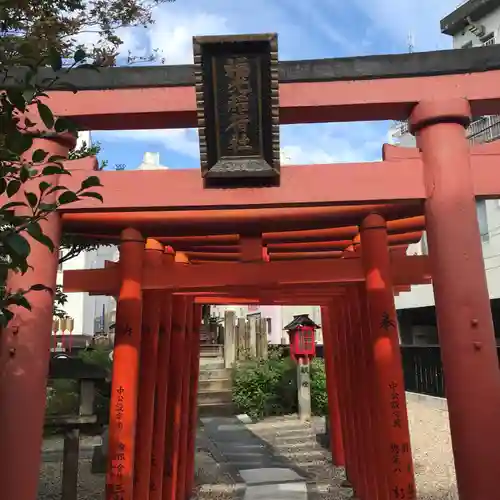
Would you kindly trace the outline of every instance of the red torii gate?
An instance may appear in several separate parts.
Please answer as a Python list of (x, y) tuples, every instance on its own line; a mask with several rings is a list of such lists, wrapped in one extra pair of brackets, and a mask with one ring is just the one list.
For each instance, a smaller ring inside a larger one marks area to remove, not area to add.
[[(118, 294), (117, 327), (114, 366), (107, 499), (158, 498), (184, 500), (192, 483), (197, 367), (197, 330), (200, 302), (248, 300), (282, 303), (309, 302), (322, 305), (332, 429), (337, 429), (332, 446), (338, 464), (343, 463), (360, 499), (412, 498), (414, 485), (393, 295), (400, 286), (426, 282), (432, 274), (459, 492), (464, 500), (494, 498), (500, 466), (500, 379), (474, 199), (500, 197), (500, 183), (495, 172), (500, 150), (495, 143), (470, 149), (463, 130), (472, 115), (500, 113), (500, 53), (495, 47), (468, 51), (469, 67), (462, 67), (463, 51), (442, 52), (446, 75), (426, 66), (423, 54), (381, 57), (382, 68), (377, 75), (349, 75), (350, 61), (316, 61), (322, 76), (291, 76), (291, 69), (306, 63), (284, 63), (280, 86), (281, 124), (408, 118), (420, 151), (385, 147), (383, 162), (282, 167), (281, 187), (205, 190), (196, 171), (97, 172), (103, 184), (104, 205), (88, 200), (66, 208), (45, 222), (46, 231), (57, 243), (61, 229), (73, 234), (116, 237), (120, 244), (119, 266), (66, 274), (66, 290)], [(46, 293), (31, 293), (32, 312), (19, 309), (0, 339), (0, 483), (7, 499), (34, 500), (36, 494), (53, 305)], [(127, 70), (119, 68), (92, 75), (92, 84), (82, 78), (79, 94), (52, 92), (50, 104), (56, 115), (71, 117), (90, 130), (196, 126), (194, 81), (183, 81), (171, 67), (172, 81), (135, 88), (132, 82), (111, 86), (107, 79), (126, 80)], [(35, 282), (54, 287), (58, 258), (33, 241), (30, 262), (35, 268), (23, 276), (9, 276), (8, 287), (25, 289)], [(425, 228), (428, 234), (430, 257), (404, 257), (399, 254)], [(54, 137), (40, 137), (35, 145), (55, 154), (67, 152), (71, 144)], [(67, 162), (73, 173), (68, 188), (94, 167), (95, 159)], [(185, 262), (174, 262), (171, 249), (161, 255), (162, 243), (186, 253)], [(372, 58), (356, 58), (356, 68), (374, 68)], [(325, 73), (329, 65), (341, 69), (345, 82)], [(482, 72), (485, 53), (499, 61)], [(152, 461), (147, 460), (153, 429), (156, 435)], [(402, 61), (409, 70), (399, 76), (394, 69)], [(22, 482), (11, 472), (23, 471)], [(157, 407), (151, 407), (156, 386)], [(144, 446), (136, 441), (136, 429)]]

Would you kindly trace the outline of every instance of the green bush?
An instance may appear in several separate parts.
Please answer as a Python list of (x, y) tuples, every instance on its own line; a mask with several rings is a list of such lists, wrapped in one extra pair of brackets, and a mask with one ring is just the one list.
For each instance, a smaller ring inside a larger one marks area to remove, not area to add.
[[(244, 413), (255, 419), (260, 419), (267, 416), (292, 414), (297, 412), (297, 366), (290, 358), (283, 358), (280, 349), (273, 349), (269, 354), (269, 360), (261, 360), (253, 359), (237, 364), (233, 371), (233, 401), (238, 411)], [(311, 404), (313, 415), (325, 415), (327, 411), (327, 404), (326, 381), (323, 360), (315, 359), (311, 365)]]

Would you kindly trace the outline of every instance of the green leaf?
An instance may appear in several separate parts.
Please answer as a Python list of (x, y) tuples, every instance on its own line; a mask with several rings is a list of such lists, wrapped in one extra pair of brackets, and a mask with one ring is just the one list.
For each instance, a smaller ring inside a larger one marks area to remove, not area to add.
[(40, 203), (39, 207), (40, 211), (47, 212), (52, 212), (56, 210), (57, 208), (57, 204), (55, 203)]
[(48, 189), (52, 186), (51, 185), (49, 182), (43, 181), (39, 183), (39, 189), (42, 195), (47, 189)]
[(85, 59), (87, 56), (84, 50), (80, 48), (75, 52), (74, 56), (74, 60), (77, 64), (78, 63)]
[(17, 294), (10, 296), (6, 301), (8, 305), (16, 305), (22, 307), (31, 311), (31, 306), (30, 304), (24, 295), (18, 294)]
[(66, 191), (58, 197), (58, 204), (63, 205), (75, 202), (79, 200), (79, 198), (77, 194), (71, 191)]
[(54, 125), (54, 117), (52, 112), (48, 106), (38, 101), (37, 102), (37, 106), (38, 112), (44, 124), (48, 129), (52, 129)]
[(13, 318), (15, 314), (7, 309), (3, 308), (0, 312), (0, 324), (4, 329)]
[(23, 97), (25, 101), (27, 104), (31, 104), (36, 93), (36, 90), (32, 89), (28, 89), (23, 92)]
[(63, 161), (67, 159), (67, 157), (60, 155), (53, 155), (49, 157), (47, 161), (50, 162), (54, 162)]
[(88, 197), (96, 199), (102, 202), (104, 201), (102, 195), (96, 192), (84, 192), (79, 194), (80, 197)]
[(37, 241), (44, 245), (52, 252), (54, 251), (54, 244), (50, 238), (44, 234), (42, 228), (38, 222), (32, 222), (27, 228), (27, 232)]
[(6, 190), (7, 186), (7, 182), (5, 178), (4, 177), (0, 177), (0, 195), (2, 195)]
[(41, 162), (45, 159), (48, 154), (47, 152), (42, 149), (38, 149), (34, 151), (32, 155), (32, 159), (33, 163), (37, 163)]
[(38, 198), (36, 194), (32, 192), (25, 192), (25, 196), (31, 208), (37, 207), (36, 206), (38, 202)]
[(12, 89), (7, 91), (7, 96), (9, 100), (15, 107), (21, 111), (25, 111), (26, 106), (26, 102), (22, 92), (21, 92), (17, 90), (12, 90)]
[(29, 256), (31, 248), (27, 240), (21, 235), (17, 233), (8, 233), (3, 240), (3, 244), (7, 247), (18, 257), (25, 259)]
[(5, 140), (7, 148), (11, 151), (15, 153), (20, 156), (31, 148), (33, 143), (33, 136), (26, 134), (24, 134), (17, 130), (10, 132), (5, 136)]
[(51, 194), (58, 191), (67, 191), (68, 189), (67, 187), (60, 185), (56, 185), (58, 186), (53, 186), (47, 193), (47, 195)]
[(62, 59), (61, 55), (55, 48), (51, 47), (49, 50), (49, 54), (48, 59), (49, 59), (49, 63), (53, 71), (55, 72), (59, 71), (62, 67)]
[(27, 165), (25, 164), (21, 166), (19, 173), (19, 178), (22, 183), (23, 183), (27, 182), (30, 178), (30, 167)]
[(53, 165), (49, 165), (45, 167), (44, 167), (42, 171), (42, 175), (44, 176), (62, 174), (65, 170), (63, 166)]
[(1, 210), (4, 212), (13, 208), (18, 207), (23, 207), (27, 205), (23, 202), (9, 202), (1, 207)]
[(56, 120), (55, 127), (56, 131), (60, 132), (64, 132), (66, 131), (72, 134), (77, 135), (78, 133), (78, 127), (75, 122), (69, 119), (64, 117), (61, 117)]
[(91, 176), (81, 182), (81, 190), (84, 190), (93, 187), (102, 187), (102, 185), (98, 176)]
[(16, 194), (19, 190), (21, 186), (21, 181), (17, 180), (11, 180), (8, 185), (6, 191), (8, 197), (10, 198)]

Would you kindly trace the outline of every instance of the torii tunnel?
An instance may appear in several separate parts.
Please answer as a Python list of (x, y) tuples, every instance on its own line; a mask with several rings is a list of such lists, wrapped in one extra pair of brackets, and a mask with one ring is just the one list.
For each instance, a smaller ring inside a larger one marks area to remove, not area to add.
[[(462, 500), (497, 499), (500, 470), (500, 377), (475, 204), (477, 198), (500, 198), (500, 143), (470, 147), (464, 130), (473, 115), (500, 114), (500, 48), (493, 46), (478, 49), (312, 61), (280, 62), (279, 67), (280, 124), (409, 119), (410, 130), (417, 138), (418, 150), (384, 145), (380, 162), (282, 167), (280, 186), (206, 189), (198, 170), (138, 171), (98, 171), (104, 203), (88, 199), (63, 208), (44, 222), (45, 231), (57, 242), (61, 233), (114, 239), (120, 248), (120, 260), (101, 269), (64, 272), (64, 291), (111, 295), (118, 298), (111, 406), (106, 500), (186, 500), (193, 487), (200, 316), (201, 304), (310, 304), (322, 307), (333, 464), (344, 466), (357, 498), (364, 500), (416, 499), (416, 494), (394, 296), (416, 284), (433, 283), (459, 495)], [(7, 500), (35, 500), (37, 491), (52, 318), (52, 298), (45, 292), (29, 292), (33, 310), (16, 309), (14, 319), (0, 337), (0, 495)], [(194, 127), (198, 125), (193, 67), (114, 68), (78, 73), (79, 92), (49, 92), (53, 113), (73, 119), (85, 130)], [(32, 240), (31, 271), (8, 277), (9, 288), (26, 288), (35, 283), (55, 286), (58, 256)], [(97, 166), (95, 157), (66, 162), (73, 175), (60, 181), (69, 187), (76, 186)], [(72, 143), (54, 134), (36, 139), (35, 147), (66, 155)], [(425, 229), (428, 238), (429, 256), (406, 256), (407, 245), (418, 241)]]

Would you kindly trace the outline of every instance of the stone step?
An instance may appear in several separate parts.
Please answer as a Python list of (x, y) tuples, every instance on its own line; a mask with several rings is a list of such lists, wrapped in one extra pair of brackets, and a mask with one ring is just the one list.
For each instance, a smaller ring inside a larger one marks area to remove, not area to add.
[(215, 391), (220, 390), (231, 390), (232, 386), (232, 380), (228, 378), (214, 378), (210, 377), (210, 378), (203, 380), (199, 380), (199, 392)]
[(207, 369), (204, 367), (200, 367), (200, 371), (199, 378), (200, 382), (202, 381), (214, 379), (231, 379), (231, 370), (223, 368), (211, 368)]
[(211, 357), (207, 358), (201, 358), (200, 361), (200, 370), (204, 370), (209, 369), (211, 370), (216, 369), (224, 369), (225, 367), (224, 361), (222, 358), (216, 357), (212, 358)]
[(223, 358), (224, 354), (222, 345), (214, 344), (206, 344), (200, 346), (200, 356), (201, 358), (205, 358), (216, 357)]
[(198, 414), (200, 418), (211, 417), (226, 417), (235, 415), (236, 411), (234, 406), (232, 402), (220, 404), (221, 403), (198, 403)]
[(198, 403), (204, 404), (206, 403), (210, 404), (229, 403), (232, 401), (232, 390), (212, 390), (210, 391), (200, 391), (198, 394)]

